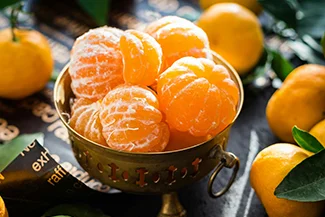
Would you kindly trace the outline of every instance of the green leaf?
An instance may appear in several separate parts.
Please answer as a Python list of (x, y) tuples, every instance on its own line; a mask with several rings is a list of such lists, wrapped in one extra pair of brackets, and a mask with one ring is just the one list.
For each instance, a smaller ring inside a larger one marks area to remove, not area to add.
[(20, 0), (0, 0), (0, 9), (2, 9), (9, 6), (18, 3), (16, 2), (20, 2)]
[(109, 3), (111, 1), (107, 0), (78, 0), (79, 3), (82, 8), (95, 20), (98, 25), (103, 25), (107, 24), (108, 17)]
[(52, 73), (50, 80), (51, 81), (55, 82), (56, 81), (58, 77), (60, 72), (56, 70), (55, 69)]
[(61, 204), (63, 205), (59, 205), (47, 211), (42, 217), (57, 217), (61, 215), (62, 217), (64, 216), (83, 217), (110, 217), (106, 215), (101, 211), (97, 209), (95, 209), (90, 206), (86, 204)]
[(301, 60), (306, 61), (309, 63), (324, 65), (325, 65), (325, 60), (317, 55), (311, 48), (300, 40), (295, 40), (297, 41), (287, 41), (287, 44), (295, 53)]
[(323, 51), (324, 57), (325, 55), (325, 32), (322, 38), (321, 43)]
[(323, 53), (321, 44), (320, 44), (313, 38), (309, 35), (305, 35), (301, 38), (304, 43), (305, 43), (314, 50), (321, 54)]
[(300, 147), (306, 150), (311, 152), (316, 153), (324, 149), (324, 148), (318, 140), (308, 132), (301, 129), (296, 126), (295, 125), (292, 129), (292, 134), (294, 138), (294, 139)]
[(42, 133), (36, 133), (34, 134), (23, 134), (4, 144), (0, 145), (0, 157), (1, 161), (0, 162), (0, 172), (6, 168), (23, 150), (25, 148), (36, 140), (40, 143), (43, 144), (44, 138), (44, 134)]
[(325, 0), (283, 0), (279, 1), (269, 0), (259, 0), (259, 1), (264, 9), (275, 17), (276, 19), (281, 20), (287, 24), (287, 27), (295, 29), (299, 36), (302, 37), (305, 35), (310, 35), (313, 37), (318, 39), (322, 37), (325, 27), (325, 15), (324, 11), (325, 5)]
[(290, 200), (298, 201), (303, 202), (313, 202), (325, 200), (325, 169), (325, 148), (323, 150), (312, 156), (307, 158), (295, 167), (294, 167), (277, 187), (274, 193), (278, 198), (282, 198)]
[(323, 0), (299, 0), (299, 9), (297, 12), (297, 17), (302, 19), (298, 19), (297, 22), (296, 30), (299, 35), (302, 36), (306, 34), (310, 35), (315, 38), (320, 39), (323, 35), (325, 28), (325, 11), (324, 13), (325, 5), (325, 1)]
[(288, 27), (295, 28), (297, 24), (296, 15), (297, 7), (297, 1), (295, 0), (282, 0), (278, 1), (270, 0), (258, 0), (258, 2), (262, 5), (263, 9), (273, 15), (276, 19), (284, 21), (288, 26)]
[(270, 50), (270, 53), (271, 51), (273, 56), (272, 63), (272, 69), (281, 80), (284, 81), (286, 77), (287, 77), (294, 68), (290, 62), (286, 59), (278, 52), (274, 50)]

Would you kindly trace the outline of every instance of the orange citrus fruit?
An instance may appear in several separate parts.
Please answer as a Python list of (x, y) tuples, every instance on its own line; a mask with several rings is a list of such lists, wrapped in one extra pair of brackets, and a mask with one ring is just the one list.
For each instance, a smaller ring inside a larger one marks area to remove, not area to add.
[(91, 100), (83, 98), (80, 98), (75, 101), (72, 107), (71, 112), (70, 126), (77, 132), (88, 139), (102, 145), (106, 145), (106, 141), (102, 135), (102, 128), (100, 123), (99, 116), (100, 102), (92, 102)]
[(0, 217), (8, 217), (8, 213), (6, 209), (5, 204), (1, 196), (0, 197)]
[(12, 37), (11, 29), (0, 30), (0, 97), (11, 99), (20, 99), (26, 97), (43, 89), (49, 80), (53, 70), (53, 62), (50, 45), (44, 35), (34, 30), (24, 30), (16, 29), (14, 30), (17, 40), (18, 41), (13, 41)]
[(205, 10), (217, 3), (236, 3), (250, 10), (256, 14), (257, 15), (261, 13), (262, 9), (261, 5), (259, 4), (258, 0), (199, 0), (200, 5), (203, 10)]
[(154, 83), (158, 76), (160, 69), (162, 61), (162, 51), (160, 46), (155, 39), (146, 33), (141, 32), (136, 30), (127, 30), (120, 40), (120, 46), (121, 52), (123, 56), (124, 64), (123, 76), (126, 83), (148, 86)]
[(250, 173), (250, 182), (253, 189), (255, 190), (256, 194), (264, 206), (269, 217), (317, 217), (324, 216), (324, 209), (325, 201), (315, 202), (301, 202), (278, 198), (273, 194), (276, 188), (288, 174), (291, 170), (304, 160), (312, 155), (313, 153), (307, 151), (295, 145), (287, 143), (276, 143), (262, 150), (256, 157), (252, 165)]
[(199, 136), (214, 135), (223, 130), (234, 119), (236, 112), (236, 107), (239, 97), (239, 92), (235, 83), (230, 79), (230, 75), (225, 67), (216, 64), (210, 60), (202, 58), (185, 57), (175, 62), (174, 64), (159, 76), (157, 89), (160, 107), (166, 116), (166, 120), (170, 127), (182, 132), (188, 131), (192, 136)]
[(266, 115), (270, 128), (275, 135), (283, 141), (288, 142), (294, 142), (292, 134), (292, 129), (295, 125), (302, 129), (309, 131), (312, 127), (325, 118), (325, 66), (314, 64), (306, 64), (296, 68), (288, 75), (280, 88), (273, 94), (268, 103), (266, 109)]
[(323, 119), (323, 120), (317, 123), (317, 124), (313, 126), (309, 132), (312, 135), (325, 147), (325, 119)]
[(102, 131), (108, 145), (109, 146), (114, 149), (135, 152), (159, 152), (164, 150), (169, 140), (169, 129), (167, 124), (162, 121), (163, 116), (159, 109), (159, 105), (157, 97), (153, 91), (146, 87), (137, 86), (128, 84), (123, 84), (110, 91), (104, 98), (101, 105), (100, 118), (103, 129)]
[(170, 66), (177, 60), (183, 57), (188, 56), (198, 57), (211, 58), (208, 38), (205, 32), (193, 23), (185, 19), (179, 17), (173, 16), (167, 16), (153, 22), (148, 25), (145, 31), (149, 34), (155, 38), (160, 45), (162, 49), (163, 53), (163, 64), (161, 69), (161, 73)]
[(123, 76), (123, 61), (119, 46), (120, 37), (123, 35), (123, 31), (110, 27), (103, 27), (91, 30), (78, 38), (73, 46), (71, 54), (71, 59), (69, 71), (71, 78), (71, 88), (76, 96), (90, 99), (94, 101), (101, 99), (113, 88), (118, 85), (124, 83)]
[(201, 17), (197, 20), (197, 25), (205, 31), (209, 39), (211, 49), (227, 60), (237, 71), (241, 75), (248, 73), (258, 62), (263, 53), (263, 32), (258, 19), (255, 14), (250, 11), (246, 8), (236, 3), (219, 3), (210, 7), (202, 13)]

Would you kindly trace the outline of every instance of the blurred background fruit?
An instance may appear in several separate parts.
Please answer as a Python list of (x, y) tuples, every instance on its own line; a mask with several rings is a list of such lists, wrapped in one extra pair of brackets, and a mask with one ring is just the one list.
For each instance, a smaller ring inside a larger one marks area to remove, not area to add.
[(5, 204), (1, 196), (0, 197), (0, 217), (8, 217), (8, 214), (6, 209)]
[(312, 128), (309, 133), (312, 135), (325, 147), (325, 119), (321, 121), (314, 126)]
[(299, 202), (282, 199), (277, 198), (274, 194), (276, 188), (287, 174), (298, 164), (307, 158), (312, 155), (312, 153), (292, 144), (284, 143), (278, 143), (280, 144), (275, 144), (266, 148), (259, 153), (253, 162), (250, 174), (250, 182), (257, 195), (263, 204), (269, 217), (321, 217), (324, 209), (324, 202)]
[(258, 19), (255, 14), (250, 11), (246, 8), (238, 4), (232, 3), (219, 3), (208, 8), (197, 21), (197, 25), (203, 29), (207, 33), (209, 40), (211, 49), (218, 53), (228, 61), (237, 71), (241, 75), (245, 74), (254, 67), (261, 57), (263, 50), (263, 33)]
[(10, 28), (8, 28), (0, 31), (0, 78), (0, 97), (11, 99), (19, 99), (30, 95), (44, 88), (51, 76), (53, 69), (53, 63), (50, 46), (46, 38), (40, 33), (34, 30), (14, 29), (15, 39)]
[(262, 11), (262, 7), (260, 5), (257, 0), (200, 0), (199, 2), (202, 9), (205, 10), (211, 6), (217, 3), (228, 3), (228, 2), (232, 3), (236, 3), (241, 5), (245, 7), (253, 12), (258, 15)]
[(325, 67), (320, 65), (311, 64), (307, 64), (297, 68), (288, 75), (281, 87), (281, 88), (274, 93), (268, 103), (266, 110), (266, 114), (269, 125), (274, 134), (283, 141), (288, 142), (294, 142), (291, 132), (293, 126), (296, 125), (301, 129), (309, 131), (315, 124), (324, 119), (325, 115), (324, 111), (325, 105)]

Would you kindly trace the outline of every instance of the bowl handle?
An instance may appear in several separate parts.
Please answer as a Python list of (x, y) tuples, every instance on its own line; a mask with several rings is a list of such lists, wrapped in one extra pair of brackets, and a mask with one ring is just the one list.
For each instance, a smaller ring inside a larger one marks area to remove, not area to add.
[[(215, 156), (220, 162), (215, 169), (210, 178), (208, 184), (208, 191), (209, 195), (213, 198), (217, 198), (221, 196), (227, 192), (233, 183), (237, 175), (239, 169), (240, 163), (240, 162), (237, 156), (230, 152), (224, 152), (220, 144), (215, 148), (218, 149), (214, 151), (215, 155)], [(227, 184), (224, 188), (217, 192), (213, 192), (213, 184), (216, 177), (219, 173), (224, 167), (229, 168), (233, 168), (233, 171), (231, 176)]]

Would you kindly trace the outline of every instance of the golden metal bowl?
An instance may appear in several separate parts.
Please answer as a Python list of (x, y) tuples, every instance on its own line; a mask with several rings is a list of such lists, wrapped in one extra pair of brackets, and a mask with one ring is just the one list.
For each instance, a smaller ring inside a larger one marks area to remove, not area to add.
[[(240, 78), (234, 69), (224, 60), (218, 55), (214, 53), (213, 56), (215, 63), (225, 66), (229, 71), (240, 92), (240, 98), (237, 108), (237, 113), (232, 123), (212, 139), (204, 143), (196, 145), (192, 147), (180, 150), (155, 153), (134, 153), (115, 150), (95, 143), (80, 135), (69, 126), (70, 103), (74, 96), (70, 87), (71, 81), (68, 71), (69, 64), (61, 72), (56, 82), (54, 90), (54, 103), (60, 118), (68, 130), (73, 150), (76, 158), (80, 164), (89, 174), (103, 183), (126, 192), (144, 194), (164, 194), (163, 199), (163, 206), (159, 216), (186, 216), (185, 211), (179, 203), (175, 191), (180, 188), (193, 183), (204, 177), (214, 170), (210, 178), (208, 185), (208, 192), (213, 197), (219, 197), (227, 191), (233, 182), (239, 168), (239, 159), (233, 154), (225, 151), (231, 126), (236, 119), (242, 107), (243, 101), (243, 88)], [(233, 174), (226, 187), (217, 193), (213, 193), (212, 186), (214, 179), (223, 167), (230, 168), (234, 168)]]

